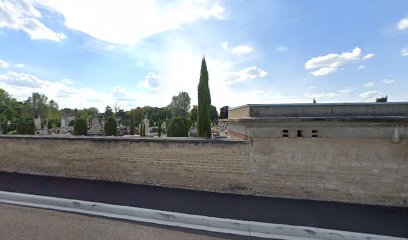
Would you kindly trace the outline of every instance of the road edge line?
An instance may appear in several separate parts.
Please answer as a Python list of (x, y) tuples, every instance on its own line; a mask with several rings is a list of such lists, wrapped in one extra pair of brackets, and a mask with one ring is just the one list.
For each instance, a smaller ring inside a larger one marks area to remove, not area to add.
[(98, 216), (142, 222), (200, 230), (246, 236), (260, 237), (265, 238), (277, 238), (285, 240), (310, 240), (323, 239), (336, 240), (340, 239), (363, 240), (369, 239), (376, 240), (407, 240), (408, 238), (403, 238), (380, 235), (344, 231), (311, 227), (269, 223), (212, 217), (174, 212), (134, 207), (124, 206), (95, 202), (35, 195), (0, 191), (0, 203), (12, 204), (45, 209), (49, 209)]

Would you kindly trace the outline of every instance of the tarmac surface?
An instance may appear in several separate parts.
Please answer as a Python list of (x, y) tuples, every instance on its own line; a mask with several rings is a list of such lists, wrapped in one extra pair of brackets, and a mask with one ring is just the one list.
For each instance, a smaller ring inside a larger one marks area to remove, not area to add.
[(315, 227), (365, 233), (402, 237), (408, 237), (408, 208), (390, 207), (306, 200), (260, 197), (187, 190), (112, 182), (43, 176), (15, 173), (0, 172), (0, 191), (15, 192), (88, 201), (153, 209), (215, 217), (283, 224)]
[(260, 239), (226, 234), (213, 233), (204, 231), (187, 230), (187, 229), (172, 227), (164, 227), (152, 224), (142, 224), (133, 222), (114, 220), (111, 219), (57, 211), (3, 204), (0, 204), (0, 239), (5, 240), (56, 240), (54, 239), (75, 240), (81, 239), (86, 240), (108, 240), (131, 239), (156, 240), (158, 239), (175, 240), (233, 240)]

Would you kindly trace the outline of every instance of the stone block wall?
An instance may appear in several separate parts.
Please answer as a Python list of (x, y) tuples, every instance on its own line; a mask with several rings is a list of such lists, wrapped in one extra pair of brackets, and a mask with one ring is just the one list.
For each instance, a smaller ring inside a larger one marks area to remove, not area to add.
[(389, 139), (313, 138), (252, 138), (249, 142), (237, 141), (190, 140), (151, 140), (104, 137), (60, 138), (54, 137), (0, 136), (0, 171), (15, 172), (124, 182), (210, 191), (304, 199), (308, 199), (408, 207), (408, 140), (404, 139), (398, 144), (391, 143)]
[(54, 138), (48, 137), (0, 137), (0, 171), (29, 173), (33, 174), (57, 176), (114, 181), (191, 189), (225, 192), (236, 192), (237, 186), (248, 186), (248, 179), (241, 176), (247, 176), (248, 152), (248, 144), (241, 141), (173, 140), (169, 139), (165, 140), (123, 139), (111, 137)]

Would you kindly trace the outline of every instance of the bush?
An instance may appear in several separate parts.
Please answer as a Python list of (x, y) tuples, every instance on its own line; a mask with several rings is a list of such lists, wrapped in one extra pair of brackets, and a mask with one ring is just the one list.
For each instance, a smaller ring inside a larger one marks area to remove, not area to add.
[(188, 137), (189, 123), (189, 122), (185, 117), (177, 116), (179, 117), (172, 118), (169, 123), (167, 131), (167, 136), (170, 137)]
[(35, 133), (35, 127), (34, 120), (31, 118), (27, 118), (25, 119), (21, 119), (17, 124), (17, 133), (20, 134), (27, 134), (34, 135)]
[(140, 135), (141, 137), (145, 137), (145, 125), (146, 124), (142, 123), (140, 125), (140, 131), (139, 129)]
[(87, 123), (85, 119), (79, 118), (75, 120), (74, 124), (73, 135), (87, 135), (88, 131), (87, 127)]
[(162, 126), (162, 123), (160, 119), (159, 118), (158, 127), (158, 136), (161, 137), (161, 133), (162, 129), (161, 130)]
[(131, 120), (129, 126), (129, 133), (130, 135), (134, 135), (135, 133), (135, 124), (133, 120)]
[(108, 136), (117, 136), (117, 123), (114, 117), (110, 116), (112, 117), (108, 117), (106, 122), (105, 123), (105, 135)]

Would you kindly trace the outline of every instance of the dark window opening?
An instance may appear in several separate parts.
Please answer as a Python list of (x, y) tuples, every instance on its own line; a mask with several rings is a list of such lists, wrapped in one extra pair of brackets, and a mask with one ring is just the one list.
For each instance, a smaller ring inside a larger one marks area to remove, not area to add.
[(298, 130), (297, 133), (297, 137), (302, 137), (302, 130)]
[(288, 137), (288, 130), (283, 130), (282, 135), (284, 137)]
[(312, 130), (312, 137), (317, 137), (317, 130)]

